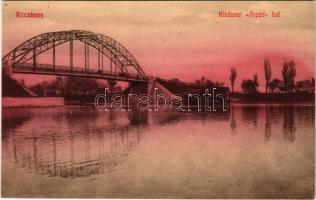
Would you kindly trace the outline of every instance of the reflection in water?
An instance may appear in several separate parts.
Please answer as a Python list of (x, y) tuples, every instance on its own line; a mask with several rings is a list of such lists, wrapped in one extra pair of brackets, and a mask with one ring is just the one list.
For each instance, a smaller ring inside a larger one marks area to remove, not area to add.
[(22, 110), (19, 111), (21, 112), (15, 112), (15, 110), (11, 109), (5, 110), (7, 109), (3, 109), (2, 118), (2, 138), (4, 138), (6, 137), (9, 130), (14, 129), (15, 129), (20, 126), (25, 122), (31, 119), (31, 115), (26, 111)]
[(235, 135), (236, 134), (236, 130), (237, 126), (235, 116), (235, 105), (231, 105), (231, 115), (230, 126), (232, 135)]
[[(301, 194), (314, 194), (309, 184), (301, 186), (301, 180), (310, 180), (314, 164), (313, 160), (314, 144), (310, 138), (314, 138), (314, 105), (254, 105), (232, 104), (228, 112), (223, 113), (165, 112), (118, 112), (114, 111), (98, 112), (93, 108), (67, 107), (63, 108), (3, 109), (3, 131), (2, 142), (4, 185), (12, 189), (9, 194), (15, 194), (19, 191), (14, 189), (20, 181), (26, 186), (35, 179), (40, 183), (44, 178), (58, 182), (79, 180), (80, 184), (107, 185), (96, 189), (86, 189), (87, 197), (92, 197), (96, 191), (102, 197), (122, 197), (118, 192), (122, 190), (127, 197), (164, 197), (229, 198), (238, 193), (240, 188), (230, 189), (241, 184), (246, 191), (235, 198), (258, 198), (271, 197), (271, 192), (283, 198), (294, 193), (291, 197), (307, 197)], [(44, 181), (54, 191), (64, 190), (59, 184), (50, 184)], [(304, 163), (304, 174), (301, 174), (301, 167), (291, 163)], [(76, 191), (69, 190), (69, 197), (78, 197)], [(76, 179), (93, 175), (93, 179)], [(15, 171), (19, 171), (22, 176), (15, 177)], [(52, 192), (50, 196), (59, 198), (58, 194)], [(296, 190), (298, 182), (303, 189)], [(225, 189), (230, 195), (222, 194)], [(135, 182), (139, 187), (129, 185)], [(145, 190), (150, 192), (141, 196)], [(195, 191), (201, 191), (198, 195)]]
[(291, 106), (285, 106), (284, 115), (284, 119), (283, 128), (284, 138), (285, 140), (290, 142), (294, 142), (295, 138), (295, 133), (296, 129), (295, 124), (295, 114), (293, 105), (289, 105)]
[[(73, 178), (105, 173), (114, 170), (122, 164), (128, 155), (137, 145), (140, 139), (140, 130), (136, 128), (142, 125), (146, 125), (148, 120), (148, 113), (136, 114), (133, 112), (129, 113), (129, 123), (123, 124), (108, 124), (97, 127), (97, 121), (98, 113), (82, 112), (77, 110), (68, 112), (63, 115), (58, 114), (58, 119), (65, 117), (67, 122), (66, 127), (62, 125), (57, 126), (55, 130), (46, 130), (42, 133), (28, 132), (12, 132), (12, 138), (13, 152), (15, 163), (19, 166), (26, 169), (27, 171), (50, 176), (58, 176), (66, 178)], [(110, 119), (115, 119), (113, 113), (109, 113)], [(57, 119), (55, 114), (52, 119)], [(9, 129), (5, 129), (5, 132), (9, 132)], [(15, 123), (15, 120), (10, 123)], [(10, 142), (5, 140), (5, 143)]]
[(244, 122), (252, 124), (256, 127), (257, 127), (258, 117), (258, 111), (259, 107), (255, 105), (245, 105), (247, 106), (243, 106), (242, 109), (243, 111), (242, 112), (243, 116), (242, 114), (243, 120)]
[(270, 111), (270, 107), (269, 105), (265, 105), (265, 114), (266, 118), (265, 119), (266, 121), (265, 126), (265, 130), (264, 135), (266, 143), (267, 142), (270, 140), (271, 136), (271, 130), (272, 132), (271, 128)]
[(154, 124), (158, 124), (160, 126), (164, 126), (177, 124), (183, 122), (181, 121), (194, 120), (192, 121), (210, 122), (229, 121), (230, 110), (226, 111), (228, 112), (215, 111), (217, 112), (155, 112), (151, 113), (153, 117), (154, 123)]
[[(137, 145), (141, 138), (141, 134), (149, 124), (149, 112), (127, 112), (127, 121), (122, 121), (124, 118), (121, 113), (113, 111), (102, 113), (97, 112), (92, 109), (71, 109), (64, 111), (59, 111), (52, 113), (49, 119), (54, 129), (47, 128), (43, 130), (37, 128), (41, 127), (40, 121), (42, 120), (43, 116), (34, 117), (34, 113), (30, 111), (22, 110), (18, 112), (5, 111), (3, 120), (4, 124), (3, 128), (4, 136), (11, 134), (9, 138), (4, 138), (4, 148), (9, 149), (8, 144), (12, 142), (13, 156), (16, 164), (30, 171), (51, 176), (57, 176), (73, 178), (95, 174), (105, 173), (109, 171), (114, 170), (122, 164), (129, 154)], [(221, 120), (228, 121), (230, 115), (230, 131), (232, 135), (236, 134), (237, 128), (236, 111), (241, 113), (243, 122), (249, 123), (257, 126), (258, 120), (258, 110), (262, 108), (257, 106), (241, 106), (232, 105), (230, 111), (226, 113), (179, 113), (175, 112), (157, 113), (152, 113), (154, 122), (160, 126), (173, 125), (185, 120), (200, 120), (204, 121)], [(295, 111), (294, 106), (283, 106), (280, 112), (279, 106), (271, 105), (265, 105), (265, 116), (264, 139), (267, 143), (271, 139), (273, 118), (283, 118), (283, 131), (285, 140), (291, 142), (295, 142)], [(40, 127), (31, 127), (31, 130), (41, 130), (33, 132), (26, 127), (24, 132), (23, 130), (15, 131), (26, 122), (38, 124), (36, 125)], [(301, 118), (312, 121), (313, 115), (308, 114), (305, 108), (304, 112), (298, 112)]]
[(158, 121), (159, 125), (163, 126), (168, 125), (177, 124), (179, 121), (184, 120), (185, 116), (178, 113), (171, 113), (169, 114), (164, 117), (162, 117), (158, 118)]
[(132, 112), (128, 112), (128, 117), (130, 126), (134, 127), (138, 127), (139, 128), (148, 126), (148, 118), (149, 113), (144, 111), (143, 112), (139, 111), (138, 112), (134, 111)]

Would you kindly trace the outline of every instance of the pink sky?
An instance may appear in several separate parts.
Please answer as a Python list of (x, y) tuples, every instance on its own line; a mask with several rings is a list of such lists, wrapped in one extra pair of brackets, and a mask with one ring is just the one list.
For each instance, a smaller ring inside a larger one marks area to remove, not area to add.
[[(163, 78), (177, 78), (184, 81), (191, 82), (203, 76), (214, 81), (219, 81), (229, 85), (229, 73), (232, 66), (236, 67), (237, 71), (236, 89), (240, 91), (240, 84), (244, 78), (251, 78), (256, 72), (259, 78), (260, 90), (264, 91), (264, 81), (263, 62), (265, 58), (269, 58), (272, 65), (272, 77), (281, 79), (280, 71), (284, 60), (292, 59), (296, 62), (297, 74), (297, 80), (310, 78), (314, 77), (314, 19), (313, 2), (237, 2), (232, 2), (82, 2), (5, 2), (3, 8), (3, 54), (7, 53), (24, 41), (34, 36), (45, 32), (80, 29), (108, 35), (124, 45), (134, 56), (148, 75), (159, 76)], [(263, 19), (243, 18), (236, 18), (230, 19), (217, 17), (218, 11), (265, 11), (269, 13), (273, 11), (281, 11), (281, 18), (268, 18)], [(15, 17), (15, 11), (39, 11), (44, 13), (44, 19), (20, 19)], [(52, 77), (24, 75), (13, 75), (18, 79), (23, 78), (29, 86), (47, 79), (51, 81)], [(63, 57), (62, 50), (59, 57)]]

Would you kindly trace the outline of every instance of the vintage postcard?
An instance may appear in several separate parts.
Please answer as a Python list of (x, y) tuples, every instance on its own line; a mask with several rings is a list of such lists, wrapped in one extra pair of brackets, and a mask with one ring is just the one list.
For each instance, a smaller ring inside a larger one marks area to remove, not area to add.
[(1, 196), (7, 198), (108, 198), (167, 199), (313, 199), (315, 194), (315, 1), (29, 1), (2, 1), (2, 38), (1, 157)]

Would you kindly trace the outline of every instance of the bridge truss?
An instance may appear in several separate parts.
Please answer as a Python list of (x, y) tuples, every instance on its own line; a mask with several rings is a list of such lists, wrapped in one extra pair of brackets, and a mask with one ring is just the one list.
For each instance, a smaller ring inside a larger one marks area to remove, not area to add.
[[(79, 30), (73, 30), (69, 31), (51, 32), (38, 35), (26, 41), (15, 48), (2, 58), (2, 63), (4, 67), (9, 67), (13, 73), (36, 74), (74, 76), (89, 77), (103, 79), (107, 79), (127, 81), (132, 81), (147, 82), (148, 78), (143, 70), (131, 53), (121, 44), (115, 40), (107, 36), (87, 31)], [(69, 66), (60, 66), (56, 65), (56, 47), (65, 43), (69, 43)], [(74, 65), (74, 40), (78, 40), (84, 44), (84, 68), (79, 68)], [(89, 47), (92, 47), (97, 50), (98, 56), (98, 70), (89, 68)], [(37, 56), (51, 49), (52, 49), (52, 64), (41, 64), (37, 62)], [(105, 55), (110, 61), (110, 71), (104, 71), (103, 60)], [(133, 69), (136, 73), (132, 74), (129, 69)]]

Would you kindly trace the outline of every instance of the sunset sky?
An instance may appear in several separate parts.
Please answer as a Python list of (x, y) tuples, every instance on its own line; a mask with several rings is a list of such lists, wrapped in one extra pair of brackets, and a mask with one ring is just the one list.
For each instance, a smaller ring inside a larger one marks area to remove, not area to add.
[[(233, 1), (225, 2), (91, 2), (3, 2), (3, 51), (4, 55), (29, 38), (47, 32), (78, 29), (100, 33), (111, 37), (125, 46), (134, 56), (148, 75), (159, 76), (163, 78), (177, 78), (184, 81), (191, 82), (203, 76), (214, 81), (220, 81), (229, 86), (229, 73), (232, 66), (236, 67), (237, 71), (236, 89), (240, 91), (240, 84), (244, 78), (251, 78), (256, 72), (259, 78), (260, 90), (264, 91), (264, 81), (263, 62), (265, 58), (269, 58), (272, 65), (272, 77), (281, 79), (281, 71), (282, 63), (287, 59), (292, 59), (296, 62), (297, 74), (296, 80), (314, 77), (314, 19), (313, 2), (251, 2), (245, 1), (239, 2)], [(282, 17), (276, 18), (218, 18), (218, 11), (233, 11), (237, 12), (264, 11), (271, 15), (271, 11), (280, 11)], [(52, 79), (52, 77), (22, 75), (14, 75), (18, 79), (24, 78), (28, 86), (46, 80)], [(44, 19), (15, 18), (16, 11), (30, 12), (44, 12)]]

